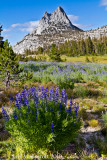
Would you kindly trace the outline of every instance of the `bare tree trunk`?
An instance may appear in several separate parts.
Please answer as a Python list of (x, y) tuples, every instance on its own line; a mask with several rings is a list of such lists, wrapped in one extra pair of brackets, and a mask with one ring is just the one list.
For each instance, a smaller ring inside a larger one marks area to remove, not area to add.
[(7, 71), (6, 82), (5, 86), (6, 84), (6, 87), (10, 86), (10, 73), (11, 72)]

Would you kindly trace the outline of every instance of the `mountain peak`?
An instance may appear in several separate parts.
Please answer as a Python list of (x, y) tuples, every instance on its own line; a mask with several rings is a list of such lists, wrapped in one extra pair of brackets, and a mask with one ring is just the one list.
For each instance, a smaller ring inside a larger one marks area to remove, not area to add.
[(43, 34), (54, 34), (58, 32), (67, 31), (69, 29), (76, 30), (80, 30), (80, 29), (74, 26), (71, 22), (67, 16), (65, 12), (61, 6), (60, 6), (52, 13), (51, 14), (47, 13), (47, 10), (44, 14), (44, 15), (40, 21), (38, 26), (36, 30), (36, 34), (40, 35)]
[(59, 12), (64, 12), (63, 8), (60, 6), (55, 10), (61, 11)]

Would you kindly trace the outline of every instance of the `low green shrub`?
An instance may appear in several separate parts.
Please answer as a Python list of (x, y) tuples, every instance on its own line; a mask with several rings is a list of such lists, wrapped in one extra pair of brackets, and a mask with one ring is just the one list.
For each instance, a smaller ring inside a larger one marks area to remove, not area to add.
[(42, 149), (43, 150), (47, 150), (57, 151), (62, 149), (74, 139), (79, 129), (80, 129), (81, 123), (78, 113), (79, 106), (75, 104), (73, 106), (72, 100), (70, 100), (70, 104), (68, 108), (67, 107), (67, 96), (64, 89), (61, 92), (61, 96), (57, 87), (54, 93), (53, 87), (49, 90), (49, 94), (47, 94), (47, 90), (42, 87), (40, 88), (31, 87), (29, 90), (27, 89), (22, 92), (23, 93), (17, 95), (16, 98), (16, 103), (15, 108), (12, 114), (8, 115), (4, 108), (2, 106), (2, 112), (6, 119), (5, 125), (7, 130), (11, 133), (11, 135), (14, 139), (16, 146), (20, 146), (24, 149), (23, 150), (31, 152), (32, 151), (34, 152)]
[(86, 88), (84, 86), (80, 85), (79, 85), (75, 87), (73, 91), (73, 97), (77, 98), (78, 97), (84, 97), (82, 98), (87, 97), (88, 94)]
[(107, 111), (106, 113), (102, 115), (105, 127), (107, 128)]
[(89, 121), (86, 122), (90, 125), (88, 126), (94, 127), (98, 127), (99, 123), (98, 120), (92, 119)]
[(107, 140), (105, 140), (107, 139), (103, 140), (99, 138), (95, 140), (95, 147), (98, 147), (99, 150), (101, 155), (104, 156), (102, 155), (107, 155)]

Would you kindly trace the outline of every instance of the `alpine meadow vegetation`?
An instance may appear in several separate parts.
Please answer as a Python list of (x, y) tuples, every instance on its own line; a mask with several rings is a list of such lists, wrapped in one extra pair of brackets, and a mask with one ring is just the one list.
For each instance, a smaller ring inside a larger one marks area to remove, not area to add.
[(33, 149), (36, 152), (40, 150), (40, 149), (43, 150), (58, 151), (62, 149), (68, 144), (72, 141), (73, 141), (77, 134), (77, 133), (81, 126), (81, 123), (80, 118), (78, 114), (79, 107), (77, 104), (73, 104), (72, 99), (70, 100), (70, 104), (67, 108), (67, 102), (68, 98), (66, 93), (65, 95), (65, 90), (63, 89), (59, 95), (59, 88), (56, 88), (55, 92), (54, 89), (50, 87), (49, 93), (48, 93), (46, 88), (43, 88), (43, 86), (35, 88), (34, 86), (29, 89), (25, 89), (22, 93), (17, 94), (15, 99), (16, 103), (15, 105), (13, 102), (13, 97), (10, 98), (12, 107), (14, 107), (12, 112), (11, 114), (2, 107), (2, 112), (5, 119), (5, 126), (7, 130), (11, 133), (11, 137), (15, 140), (15, 145), (20, 145), (27, 154), (27, 151), (32, 152)]
[[(103, 55), (103, 58), (106, 59), (106, 45), (107, 41), (106, 37), (103, 37), (99, 40), (87, 38), (89, 39), (78, 41), (66, 42), (58, 47), (54, 43), (46, 50), (40, 46), (37, 51), (26, 50), (26, 55), (18, 55), (13, 52), (12, 48), (9, 44), (7, 40), (1, 50), (0, 55), (0, 128), (0, 157), (6, 159), (12, 159), (12, 158), (20, 160), (25, 159), (31, 159), (26, 157), (32, 156), (33, 154), (37, 156), (42, 155), (48, 155), (48, 159), (54, 159), (58, 157), (52, 157), (52, 154), (60, 153), (65, 159), (89, 159), (91, 160), (96, 159), (101, 156), (106, 156), (107, 128), (107, 112), (106, 114), (107, 106), (107, 64), (98, 63), (98, 55)], [(84, 59), (82, 62), (77, 62), (73, 63), (72, 60), (77, 58)], [(5, 80), (7, 72), (10, 74), (8, 86)], [(63, 57), (70, 58), (70, 62), (66, 62)], [(6, 137), (5, 133), (9, 132), (10, 137)], [(45, 55), (49, 58), (47, 62)], [(94, 132), (89, 131), (91, 127)], [(1, 82), (5, 81), (5, 85)], [(100, 139), (96, 136), (100, 135)], [(91, 135), (91, 138), (87, 137)]]

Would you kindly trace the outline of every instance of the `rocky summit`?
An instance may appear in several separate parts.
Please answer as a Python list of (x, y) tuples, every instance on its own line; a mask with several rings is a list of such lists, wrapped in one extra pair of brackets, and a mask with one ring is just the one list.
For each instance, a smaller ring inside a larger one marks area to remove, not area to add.
[(37, 28), (33, 30), (34, 31), (30, 33), (24, 37), (22, 41), (19, 42), (14, 46), (13, 47), (14, 52), (23, 54), (25, 50), (28, 49), (34, 50), (39, 47), (39, 46), (44, 47), (52, 43), (56, 42), (60, 43), (65, 41), (69, 34), (69, 33), (74, 34), (76, 32), (81, 32), (82, 30), (77, 27), (73, 25), (67, 16), (64, 10), (60, 7), (59, 7), (51, 14), (45, 12), (43, 17), (42, 18), (39, 22), (39, 24)]
[(62, 8), (60, 7), (59, 7), (51, 14), (50, 14), (46, 12), (45, 13), (41, 20), (40, 21), (37, 29), (35, 30), (34, 29), (34, 33), (36, 31), (36, 34), (40, 35), (43, 34), (54, 34), (59, 33), (63, 31), (74, 30), (80, 31), (80, 29), (73, 25), (69, 19), (68, 18), (66, 14)]
[(36, 50), (39, 46), (45, 48), (49, 46), (53, 43), (54, 43), (57, 45), (58, 45), (65, 42), (67, 40), (73, 40), (84, 39), (88, 37), (89, 36), (92, 38), (98, 38), (103, 35), (107, 35), (107, 26), (102, 27), (98, 29), (89, 31), (85, 31), (85, 32), (72, 24), (72, 23), (67, 16), (64, 10), (60, 7), (58, 7), (54, 12), (50, 14), (46, 12), (45, 11), (44, 15), (40, 21), (38, 27), (33, 30), (34, 31), (30, 33), (23, 38), (22, 41), (19, 42), (14, 46), (13, 47), (14, 52), (22, 54), (28, 49), (32, 50)]

